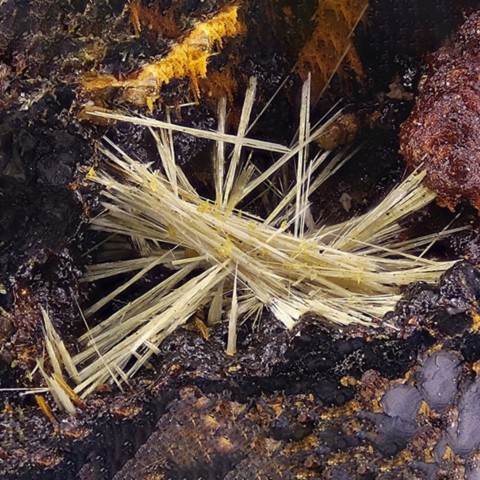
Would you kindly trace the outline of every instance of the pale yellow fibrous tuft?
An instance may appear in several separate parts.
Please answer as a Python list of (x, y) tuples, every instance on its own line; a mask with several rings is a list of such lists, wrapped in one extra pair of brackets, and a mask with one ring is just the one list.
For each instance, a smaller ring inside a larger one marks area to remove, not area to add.
[[(416, 281), (435, 281), (452, 263), (431, 260), (415, 253), (432, 244), (432, 236), (400, 241), (401, 220), (425, 206), (435, 198), (435, 194), (422, 185), (423, 173), (415, 172), (398, 185), (380, 204), (364, 215), (331, 227), (312, 224), (309, 197), (354, 154), (343, 150), (337, 153), (321, 152), (311, 159), (308, 146), (330, 123), (315, 127), (310, 124), (311, 80), (304, 83), (297, 141), (292, 147), (248, 138), (248, 132), (257, 83), (252, 79), (246, 94), (237, 135), (225, 133), (226, 101), (219, 101), (217, 131), (203, 131), (153, 119), (137, 118), (102, 112), (97, 115), (116, 121), (124, 121), (148, 127), (156, 143), (162, 167), (159, 171), (132, 158), (107, 139), (101, 149), (111, 168), (98, 171), (92, 180), (102, 187), (104, 213), (93, 220), (92, 227), (130, 241), (140, 252), (141, 258), (114, 261), (92, 266), (86, 274), (85, 282), (132, 271), (131, 279), (84, 311), (88, 319), (159, 264), (171, 270), (171, 275), (91, 329), (79, 339), (83, 350), (72, 359), (78, 370), (76, 393), (86, 395), (102, 383), (113, 381), (120, 385), (130, 379), (159, 349), (160, 342), (200, 310), (206, 310), (209, 325), (224, 320), (229, 322), (227, 353), (234, 354), (236, 350), (236, 326), (241, 320), (259, 318), (264, 308), (268, 309), (289, 329), (306, 313), (312, 312), (333, 322), (369, 324), (373, 318), (379, 319), (399, 300), (399, 288)], [(208, 200), (197, 193), (175, 160), (175, 131), (211, 140), (215, 143), (212, 162), (216, 197)], [(252, 215), (240, 207), (251, 194), (269, 196), (272, 210), (263, 217)], [(296, 162), (296, 178), (285, 192), (275, 183), (276, 173), (289, 162)], [(258, 171), (251, 160), (257, 150), (265, 150), (278, 157), (265, 172)], [(252, 153), (245, 162), (242, 153), (247, 149)], [(232, 145), (228, 160), (225, 144)]]

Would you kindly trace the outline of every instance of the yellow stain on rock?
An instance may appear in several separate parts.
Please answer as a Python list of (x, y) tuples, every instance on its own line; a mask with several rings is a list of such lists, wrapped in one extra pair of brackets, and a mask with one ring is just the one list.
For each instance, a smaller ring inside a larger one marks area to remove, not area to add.
[(199, 79), (206, 78), (209, 58), (215, 54), (215, 47), (221, 48), (224, 39), (236, 36), (244, 32), (244, 27), (238, 16), (238, 6), (230, 6), (223, 9), (212, 18), (203, 22), (199, 22), (185, 38), (174, 46), (166, 56), (156, 61), (147, 64), (129, 78), (123, 79), (118, 79), (112, 75), (89, 75), (82, 80), (83, 88), (87, 91), (94, 91), (106, 88), (116, 88), (139, 89), (145, 91), (145, 95), (139, 94), (136, 98), (143, 98), (145, 102), (148, 97), (147, 92), (158, 91), (163, 85), (168, 84), (172, 79), (190, 78), (193, 91), (197, 98), (200, 96)]
[(472, 329), (474, 332), (478, 332), (480, 329), (480, 314), (477, 312), (473, 312), (472, 315), (472, 321), (473, 321), (472, 325)]

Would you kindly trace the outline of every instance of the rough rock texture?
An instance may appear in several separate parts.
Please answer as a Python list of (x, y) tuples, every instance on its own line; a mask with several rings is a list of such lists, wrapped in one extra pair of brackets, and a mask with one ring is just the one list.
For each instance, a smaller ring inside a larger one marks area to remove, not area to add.
[(426, 73), (420, 84), (420, 90), (413, 112), (401, 129), (401, 151), (406, 161), (412, 169), (419, 167), (426, 169), (428, 173), (426, 184), (439, 194), (439, 202), (453, 210), (460, 202), (467, 202), (480, 210), (480, 91), (478, 85), (478, 77), (480, 70), (480, 12), (469, 16), (452, 40), (430, 57)]
[[(55, 426), (27, 401), (11, 396), (2, 414), (0, 434), (0, 471), (4, 479), (146, 479), (153, 478), (176, 479), (301, 478), (418, 479), (440, 479), (475, 478), (480, 427), (478, 362), (480, 350), (477, 302), (479, 271), (469, 263), (461, 263), (445, 274), (439, 285), (421, 284), (407, 292), (404, 302), (387, 318), (395, 330), (339, 329), (312, 318), (289, 333), (271, 319), (265, 319), (254, 332), (247, 324), (239, 332), (239, 353), (235, 358), (224, 355), (225, 327), (213, 329), (208, 341), (192, 329), (177, 331), (162, 346), (149, 374), (143, 374), (127, 393), (99, 392), (90, 397), (75, 420), (54, 412), (60, 422)], [(438, 308), (445, 308), (445, 323), (455, 323), (460, 312), (471, 320), (447, 334), (437, 325)], [(454, 313), (447, 313), (450, 305), (457, 305)], [(461, 279), (470, 278), (470, 289)]]

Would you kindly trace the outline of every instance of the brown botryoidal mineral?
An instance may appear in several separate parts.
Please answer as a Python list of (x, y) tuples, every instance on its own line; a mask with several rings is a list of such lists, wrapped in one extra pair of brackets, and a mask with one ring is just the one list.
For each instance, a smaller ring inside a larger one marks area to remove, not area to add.
[(402, 126), (400, 135), (401, 151), (408, 165), (412, 168), (422, 167), (427, 171), (426, 184), (439, 194), (439, 203), (452, 210), (461, 202), (466, 201), (480, 210), (480, 17), (480, 12), (476, 12), (467, 18), (465, 22), (449, 43), (433, 54), (429, 60), (428, 69), (420, 84), (420, 92), (411, 115)]

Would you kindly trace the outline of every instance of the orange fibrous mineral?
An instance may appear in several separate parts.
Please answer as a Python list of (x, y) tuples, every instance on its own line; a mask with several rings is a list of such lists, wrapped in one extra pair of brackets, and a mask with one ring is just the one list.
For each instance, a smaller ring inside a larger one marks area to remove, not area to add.
[(320, 94), (327, 88), (332, 78), (339, 70), (344, 61), (348, 64), (358, 78), (363, 77), (363, 67), (352, 42), (352, 36), (358, 23), (363, 17), (368, 5), (368, 0), (318, 0), (318, 5), (315, 15), (315, 28), (310, 38), (301, 51), (298, 58), (296, 68), (302, 78), (306, 78), (311, 71), (314, 90)]
[(164, 14), (157, 5), (150, 7), (143, 6), (140, 0), (135, 0), (130, 3), (130, 16), (131, 22), (135, 30), (136, 35), (139, 36), (144, 29), (155, 34), (159, 34), (166, 38), (175, 39), (179, 37), (181, 33), (179, 26), (175, 20), (174, 9), (168, 9)]
[[(112, 75), (97, 75), (85, 77), (82, 85), (86, 91), (95, 91), (109, 87), (157, 91), (164, 85), (174, 79), (189, 78), (196, 98), (200, 97), (199, 79), (206, 78), (209, 58), (215, 54), (215, 48), (221, 48), (224, 40), (242, 34), (245, 28), (239, 19), (237, 6), (230, 6), (223, 9), (213, 17), (197, 24), (183, 40), (175, 44), (168, 54), (162, 58), (148, 63), (130, 77), (125, 79), (119, 79)], [(137, 98), (144, 98), (140, 94)]]

